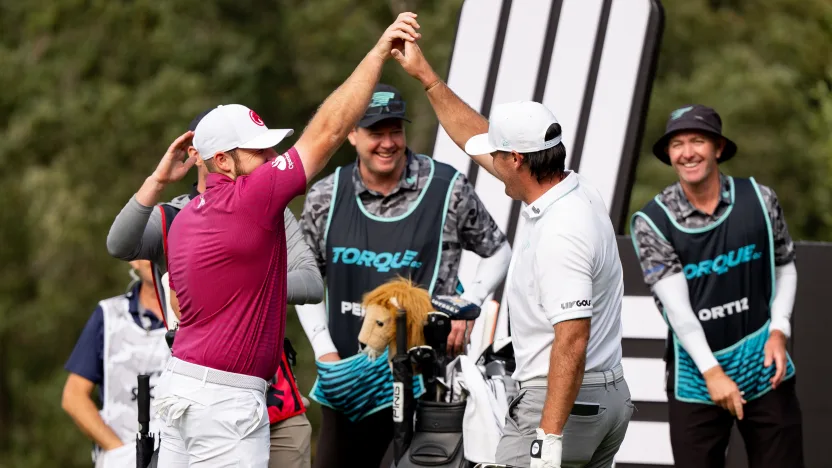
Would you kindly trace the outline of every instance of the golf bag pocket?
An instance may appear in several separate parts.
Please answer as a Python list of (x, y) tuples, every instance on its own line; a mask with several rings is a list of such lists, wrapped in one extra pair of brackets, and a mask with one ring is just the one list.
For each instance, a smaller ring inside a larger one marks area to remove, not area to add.
[(410, 445), (396, 468), (434, 467), (441, 468), (461, 468), (466, 466), (463, 447), (463, 420), (466, 402), (458, 402), (448, 403), (440, 402), (418, 401), (416, 411), (415, 431)]
[[(360, 353), (336, 362), (316, 362), (318, 369), (318, 376), (309, 395), (311, 399), (340, 413), (344, 414), (350, 421), (355, 422), (393, 405), (393, 375), (387, 359), (387, 350), (383, 355), (375, 359), (370, 359), (366, 354)], [(416, 374), (413, 378), (413, 390), (414, 398), (418, 398), (424, 394), (425, 388), (422, 376)]]

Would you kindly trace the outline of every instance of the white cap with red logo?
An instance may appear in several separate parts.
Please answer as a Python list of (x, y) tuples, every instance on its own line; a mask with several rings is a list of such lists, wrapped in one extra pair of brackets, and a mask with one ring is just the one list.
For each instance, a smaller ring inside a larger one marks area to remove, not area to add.
[(194, 133), (193, 144), (203, 160), (211, 159), (218, 153), (232, 150), (237, 148), (250, 149), (264, 149), (274, 147), (285, 138), (293, 134), (293, 129), (268, 129), (260, 117), (252, 110), (245, 106), (237, 104), (229, 104), (219, 106), (204, 116), (196, 127)]

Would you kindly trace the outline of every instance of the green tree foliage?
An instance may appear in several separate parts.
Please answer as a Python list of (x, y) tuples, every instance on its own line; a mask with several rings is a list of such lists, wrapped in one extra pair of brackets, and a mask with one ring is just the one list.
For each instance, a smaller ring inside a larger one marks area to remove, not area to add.
[(832, 152), (829, 141), (832, 124), (829, 107), (832, 82), (832, 3), (825, 1), (762, 0), (722, 1), (691, 0), (687, 1), (665, 1), (666, 25), (637, 173), (637, 183), (631, 199), (631, 213), (640, 208), (661, 189), (676, 180), (674, 171), (657, 160), (651, 153), (651, 146), (662, 133), (670, 111), (689, 103), (701, 103), (715, 108), (722, 117), (724, 134), (736, 142), (739, 148), (737, 156), (720, 167), (727, 174), (743, 177), (754, 176), (757, 181), (773, 188), (781, 201), (793, 238), (805, 240), (827, 240), (831, 239), (829, 175)]
[[(104, 248), (108, 229), (118, 211), (151, 172), (170, 142), (185, 130), (189, 121), (200, 111), (224, 102), (240, 102), (256, 109), (271, 127), (289, 126), (298, 136), (323, 99), (349, 75), (402, 7), (418, 7), (427, 51), (438, 63), (446, 62), (460, 1), (384, 2), (358, 4), (344, 0), (289, 1), (219, 0), (137, 0), (129, 2), (62, 0), (1, 0), (0, 5), (0, 64), (0, 121), (4, 122), (0, 144), (0, 181), (4, 187), (0, 221), (2, 237), (0, 280), (0, 467), (89, 466), (89, 444), (61, 408), (61, 394), (66, 375), (63, 365), (97, 301), (124, 292), (129, 265), (110, 257)], [(391, 62), (384, 74), (411, 96), (412, 115), (426, 116), (413, 123), (411, 143), (426, 145), (436, 125), (416, 84)], [(312, 354), (292, 309), (289, 334), (301, 352), (301, 387), (307, 393), (315, 379)], [(187, 191), (192, 179), (168, 188), (165, 199)], [(330, 168), (353, 157), (347, 144), (336, 156)], [(309, 416), (316, 422), (318, 408), (314, 404)], [(298, 214), (303, 200), (292, 204)]]
[[(255, 108), (271, 127), (289, 126), (298, 136), (322, 100), (347, 77), (396, 14), (406, 8), (419, 12), (425, 52), (444, 75), (462, 0), (395, 0), (371, 2), (340, 0), (211, 0), (136, 0), (125, 2), (94, 0), (0, 0), (0, 157), (2, 197), (0, 219), (0, 467), (89, 467), (89, 443), (60, 407), (65, 361), (97, 301), (125, 291), (128, 265), (107, 255), (104, 241), (113, 218), (154, 167), (168, 145), (198, 112), (222, 102), (239, 102)], [(751, 0), (742, 1), (664, 0), (667, 19), (657, 79), (653, 91), (632, 209), (638, 208), (659, 189), (673, 180), (673, 173), (650, 155), (649, 146), (661, 132), (669, 111), (693, 100), (714, 106), (724, 115), (726, 133), (738, 142), (741, 154), (723, 168), (733, 175), (754, 175), (779, 193), (796, 239), (829, 239), (832, 138), (832, 62), (828, 45), (832, 40), (832, 4), (825, 0)], [(418, 84), (391, 62), (382, 79), (401, 88), (414, 121), (407, 128), (410, 147), (417, 151), (428, 152), (437, 123)], [(287, 333), (300, 352), (299, 379), (305, 394), (314, 382), (314, 359), (293, 310), (289, 310)], [(343, 145), (323, 174), (355, 157), (349, 144)], [(191, 179), (168, 188), (163, 199), (188, 191)], [(313, 403), (308, 414), (317, 429), (319, 407)], [(298, 214), (302, 199), (291, 206)]]

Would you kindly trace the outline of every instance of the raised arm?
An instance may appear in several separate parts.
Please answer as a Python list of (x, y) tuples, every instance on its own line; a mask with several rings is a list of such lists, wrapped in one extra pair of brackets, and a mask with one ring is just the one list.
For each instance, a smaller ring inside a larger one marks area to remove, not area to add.
[(197, 156), (195, 152), (189, 156), (187, 152), (192, 142), (193, 132), (189, 131), (179, 137), (172, 143), (152, 174), (147, 177), (138, 191), (128, 202), (114, 220), (107, 237), (107, 249), (111, 256), (124, 260), (146, 259), (158, 264), (163, 257), (163, 251), (161, 247), (161, 216), (153, 209), (158, 201), (160, 195), (168, 184), (182, 179), (194, 164)]
[(416, 14), (407, 12), (399, 15), (396, 21), (387, 29), (373, 48), (365, 57), (347, 80), (332, 93), (322, 104), (295, 145), (301, 159), (308, 181), (312, 180), (325, 166), (331, 157), (357, 123), (368, 107), (372, 92), (380, 77), (384, 62), (389, 58), (391, 49), (402, 41), (406, 43), (416, 40), (421, 36), (415, 31), (420, 27), (416, 21)]
[(137, 197), (133, 196), (128, 202), (114, 220), (107, 237), (107, 249), (110, 255), (121, 260), (130, 261), (140, 259), (149, 260), (159, 265), (164, 265), (164, 259), (161, 216), (158, 209), (151, 206), (145, 206), (138, 202)]
[[(402, 66), (406, 72), (421, 82), (440, 123), (455, 144), (464, 151), (467, 141), (473, 136), (488, 132), (488, 121), (480, 114), (468, 105), (451, 90), (437, 75), (415, 42), (408, 42), (404, 44), (404, 51), (393, 50), (392, 55)], [(471, 156), (475, 162), (499, 179), (493, 168), (493, 162), (490, 154)]]

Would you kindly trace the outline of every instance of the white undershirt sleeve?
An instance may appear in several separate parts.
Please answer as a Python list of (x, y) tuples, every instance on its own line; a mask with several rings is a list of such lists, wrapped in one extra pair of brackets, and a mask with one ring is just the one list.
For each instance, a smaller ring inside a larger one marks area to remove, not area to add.
[(781, 330), (787, 338), (791, 336), (791, 331), (790, 320), (793, 310), (797, 287), (797, 271), (794, 262), (789, 263), (775, 268), (775, 274), (776, 280), (774, 300), (771, 309), (771, 317), (770, 330)]
[(303, 329), (309, 340), (314, 352), (316, 360), (327, 353), (337, 353), (337, 349), (333, 342), (328, 329), (328, 319), (324, 301), (314, 304), (295, 305), (295, 308)]
[(703, 329), (693, 310), (690, 302), (687, 281), (682, 272), (668, 276), (656, 282), (653, 287), (653, 291), (658, 297), (664, 307), (667, 319), (671, 327), (682, 346), (692, 358), (701, 374), (719, 364), (718, 363), (709, 346)]
[(476, 275), (470, 284), (463, 284), (464, 289), (463, 298), (479, 306), (481, 306), (489, 294), (493, 293), (494, 291), (505, 278), (511, 258), (511, 248), (507, 240), (499, 248), (491, 257), (482, 258), (478, 264)]
[[(585, 239), (573, 234), (555, 234), (538, 244), (534, 262), (534, 275), (537, 279), (535, 292), (547, 318), (552, 326), (560, 322), (591, 317), (593, 309), (592, 304), (593, 295), (592, 284), (593, 257), (592, 248)], [(529, 278), (528, 274), (520, 274), (525, 278)]]

